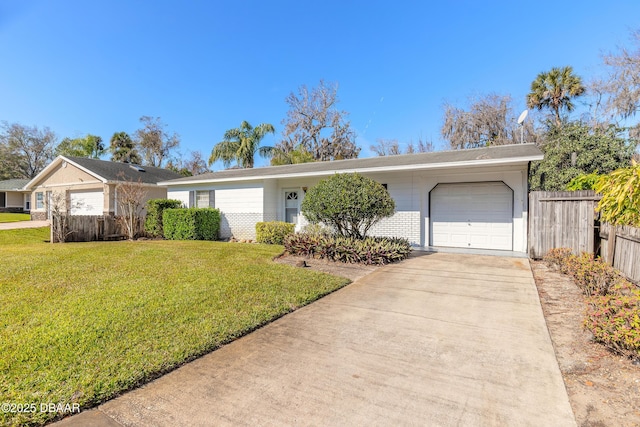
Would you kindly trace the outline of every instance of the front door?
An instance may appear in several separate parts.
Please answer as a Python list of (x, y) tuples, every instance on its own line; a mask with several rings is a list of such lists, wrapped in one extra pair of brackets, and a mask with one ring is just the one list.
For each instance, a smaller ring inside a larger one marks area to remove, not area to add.
[(299, 210), (299, 191), (285, 191), (285, 222), (292, 223), (296, 224), (298, 220)]

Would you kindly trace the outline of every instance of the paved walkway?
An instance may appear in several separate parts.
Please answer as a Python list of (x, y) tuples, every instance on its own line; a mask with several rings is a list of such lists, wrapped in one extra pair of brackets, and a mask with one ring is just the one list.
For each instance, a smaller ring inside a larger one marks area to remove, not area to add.
[(85, 426), (336, 425), (523, 426), (576, 426), (546, 326), (527, 259), (439, 253), (417, 256), (401, 264), (384, 267), (341, 290), (181, 368), (137, 390), (59, 423), (58, 427)]
[(3, 230), (21, 229), (26, 228), (33, 228), (46, 227), (50, 225), (49, 221), (16, 221), (14, 222), (0, 223), (0, 231)]

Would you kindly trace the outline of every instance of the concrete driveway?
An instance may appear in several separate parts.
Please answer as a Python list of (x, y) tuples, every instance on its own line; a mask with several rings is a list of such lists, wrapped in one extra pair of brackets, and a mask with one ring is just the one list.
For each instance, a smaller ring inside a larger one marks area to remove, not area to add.
[(0, 223), (0, 231), (3, 230), (21, 229), (28, 228), (35, 228), (46, 227), (50, 225), (49, 221), (16, 221), (14, 222)]
[(496, 426), (573, 426), (575, 421), (546, 327), (527, 259), (441, 253), (424, 255), (379, 270), (349, 286), (157, 380), (87, 412), (60, 422), (58, 427), (83, 426), (339, 425)]

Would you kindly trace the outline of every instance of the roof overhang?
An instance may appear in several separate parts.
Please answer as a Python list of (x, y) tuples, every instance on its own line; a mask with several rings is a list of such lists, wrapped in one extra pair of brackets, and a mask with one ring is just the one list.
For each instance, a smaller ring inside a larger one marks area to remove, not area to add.
[(90, 170), (63, 156), (58, 156), (30, 181), (25, 185), (24, 189), (30, 191), (35, 187), (37, 183), (41, 181), (43, 177), (47, 176), (51, 172), (57, 168), (61, 163), (65, 161), (70, 164), (88, 174), (94, 177), (98, 180), (104, 183), (107, 183), (107, 180), (103, 177)]
[(194, 185), (213, 183), (255, 181), (260, 181), (270, 179), (277, 179), (330, 176), (339, 173), (380, 173), (420, 171), (450, 169), (463, 169), (483, 167), (502, 166), (525, 165), (532, 161), (543, 160), (543, 154), (526, 156), (492, 159), (478, 159), (463, 161), (389, 166), (356, 168), (326, 169), (327, 170), (290, 173), (265, 174), (258, 176), (253, 175), (245, 177), (241, 176), (201, 179), (159, 182), (158, 185), (171, 187), (175, 186)]
[(15, 192), (24, 193), (28, 193), (31, 191), (24, 188), (7, 188), (3, 189), (0, 189), (0, 192)]

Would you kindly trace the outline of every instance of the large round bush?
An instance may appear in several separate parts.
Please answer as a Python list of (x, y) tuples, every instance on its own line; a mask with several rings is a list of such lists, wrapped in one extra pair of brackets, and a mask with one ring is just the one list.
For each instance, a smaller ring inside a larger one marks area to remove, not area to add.
[(322, 181), (317, 185), (308, 190), (301, 207), (302, 213), (312, 223), (323, 223), (334, 228), (341, 235), (359, 238), (363, 238), (371, 227), (383, 218), (392, 216), (395, 210), (395, 203), (385, 188), (376, 181), (356, 173), (345, 173), (334, 175)]

